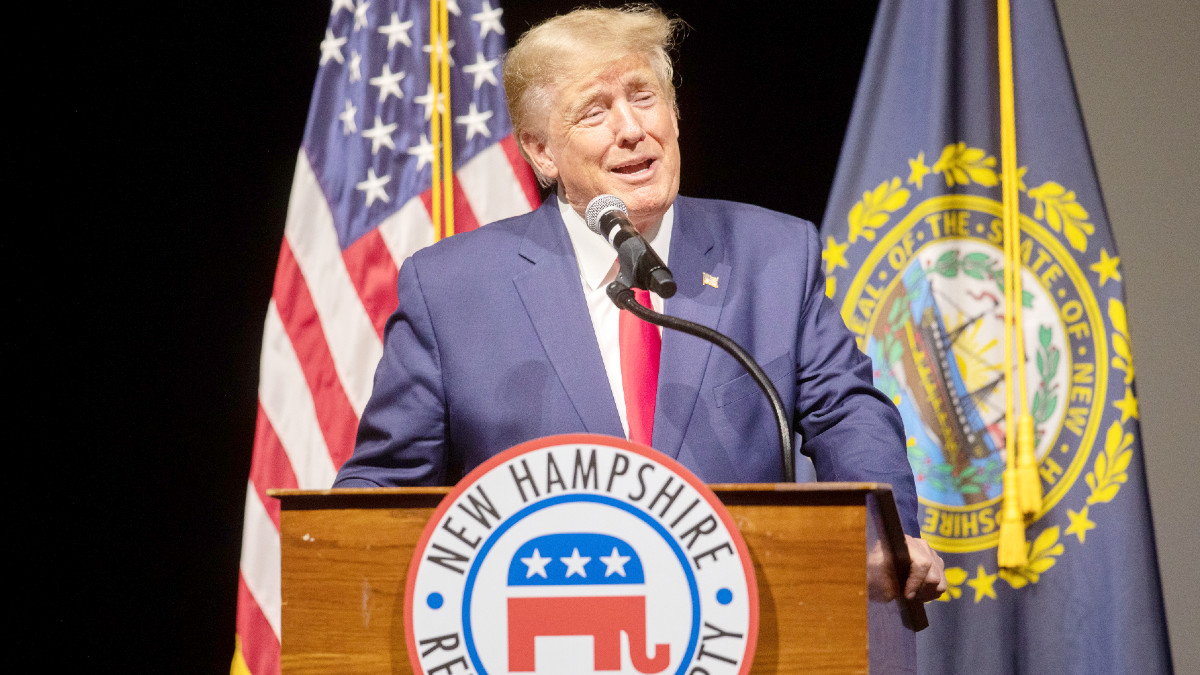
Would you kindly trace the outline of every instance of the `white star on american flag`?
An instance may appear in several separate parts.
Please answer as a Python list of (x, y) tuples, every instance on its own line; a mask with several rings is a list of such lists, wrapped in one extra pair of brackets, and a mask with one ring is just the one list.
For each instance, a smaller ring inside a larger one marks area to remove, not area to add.
[(353, 105), (351, 100), (347, 99), (345, 105), (344, 111), (338, 115), (343, 124), (343, 134), (348, 135), (357, 131), (357, 129), (354, 117), (357, 112), (357, 108)]
[[(449, 53), (449, 66), (455, 66), (456, 64), (452, 52), (457, 41), (451, 39), (447, 41), (447, 50)], [(422, 51), (427, 54), (432, 54), (432, 50), (430, 45), (427, 44), (422, 47)], [(440, 43), (439, 45), (439, 51), (440, 49)]]
[(370, 84), (379, 88), (379, 103), (385, 102), (389, 94), (394, 95), (398, 98), (403, 99), (403, 94), (399, 86), (399, 82), (406, 76), (406, 71), (400, 71), (396, 73), (392, 73), (388, 64), (385, 63), (382, 67), (381, 74), (368, 80)]
[(398, 13), (394, 12), (391, 15), (391, 21), (388, 25), (378, 28), (376, 32), (388, 36), (388, 50), (392, 49), (396, 43), (401, 43), (408, 47), (413, 47), (408, 32), (413, 25), (413, 21), (400, 22)]
[(335, 37), (331, 29), (327, 29), (325, 38), (320, 44), (321, 54), (320, 65), (326, 64), (330, 59), (334, 59), (339, 63), (344, 63), (344, 57), (341, 51), (341, 47), (348, 39), (344, 37)]
[(333, 3), (330, 15), (333, 16), (341, 9), (345, 9), (354, 12), (353, 0), (333, 0)]
[(356, 33), (361, 28), (367, 27), (368, 23), (367, 11), (370, 5), (370, 3), (363, 0), (358, 0), (357, 5), (354, 9), (354, 25), (353, 29)]
[[(427, 88), (427, 94), (413, 98), (413, 101), (425, 107), (425, 120), (431, 120), (433, 104), (433, 86), (431, 82)], [(445, 113), (444, 103), (445, 99), (444, 93), (438, 96), (438, 109), (439, 113)]]
[(377, 176), (372, 168), (368, 168), (368, 175), (367, 179), (356, 184), (356, 189), (365, 192), (366, 206), (370, 207), (375, 200), (379, 199), (386, 203), (391, 202), (383, 186), (391, 180), (391, 175), (385, 175), (381, 177)]
[(352, 83), (361, 80), (361, 63), (362, 57), (356, 50), (352, 50), (350, 62), (348, 67), (349, 71), (349, 81)]
[(417, 169), (419, 170), (427, 164), (432, 162), (434, 154), (434, 148), (425, 133), (420, 134), (420, 142), (406, 151), (410, 155), (416, 157), (418, 161)]
[(494, 70), (499, 61), (498, 59), (486, 60), (481, 52), (479, 52), (475, 63), (462, 66), (463, 72), (474, 76), (473, 89), (478, 90), (485, 81), (495, 86), (499, 86)]
[(500, 22), (500, 18), (503, 13), (502, 9), (498, 7), (493, 9), (488, 0), (484, 0), (481, 12), (472, 15), (472, 19), (480, 24), (480, 38), (485, 38), (489, 31), (502, 35), (506, 32)]
[(474, 101), (470, 104), (468, 114), (456, 117), (455, 122), (466, 127), (467, 140), (471, 140), (477, 133), (481, 134), (485, 137), (491, 138), (491, 134), (487, 126), (486, 122), (494, 115), (493, 111), (479, 111)]
[(394, 143), (391, 135), (397, 127), (398, 123), (383, 124), (379, 115), (375, 115), (375, 123), (373, 127), (362, 132), (363, 137), (372, 141), (372, 155), (377, 154), (381, 146), (386, 146), (390, 149), (395, 150)]

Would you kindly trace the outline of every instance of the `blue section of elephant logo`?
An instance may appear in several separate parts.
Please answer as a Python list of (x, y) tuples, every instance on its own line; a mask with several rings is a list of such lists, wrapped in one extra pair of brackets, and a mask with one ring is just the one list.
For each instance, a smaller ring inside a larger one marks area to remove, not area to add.
[(521, 546), (510, 563), (508, 581), (509, 586), (559, 586), (631, 584), (641, 584), (645, 581), (641, 558), (627, 542), (612, 536), (592, 533), (565, 533), (539, 536)]

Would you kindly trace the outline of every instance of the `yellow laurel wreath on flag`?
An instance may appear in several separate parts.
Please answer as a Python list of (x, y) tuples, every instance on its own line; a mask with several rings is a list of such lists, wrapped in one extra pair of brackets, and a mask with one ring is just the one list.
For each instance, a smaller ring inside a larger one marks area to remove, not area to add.
[(1081, 252), (1087, 250), (1087, 237), (1095, 232), (1095, 226), (1088, 221), (1089, 213), (1076, 199), (1076, 194), (1055, 181), (1048, 181), (1028, 191), (1029, 196), (1036, 200), (1035, 217), (1044, 220), (1051, 227), (1064, 235), (1072, 247)]
[(1109, 317), (1114, 329), (1112, 336), (1113, 349), (1116, 354), (1112, 360), (1113, 367), (1124, 371), (1124, 381), (1127, 385), (1133, 382), (1134, 376), (1130, 344), (1130, 339), (1126, 311), (1124, 305), (1120, 300), (1113, 298), (1109, 300), (1108, 311)]
[(889, 180), (885, 180), (873, 190), (864, 193), (862, 200), (855, 204), (848, 215), (849, 229), (849, 241), (854, 242), (861, 236), (868, 241), (875, 241), (875, 230), (886, 224), (892, 213), (906, 205), (911, 194), (909, 190), (901, 186), (900, 177), (894, 177)]
[(1064, 545), (1059, 542), (1059, 525), (1045, 529), (1032, 543), (1026, 543), (1028, 562), (1025, 566), (1014, 568), (1000, 568), (998, 574), (1015, 589), (1019, 589), (1030, 583), (1037, 583), (1041, 575), (1054, 566), (1057, 561), (1057, 557), (1064, 553)]
[(995, 170), (996, 158), (987, 154), (985, 150), (968, 146), (963, 142), (945, 146), (940, 157), (933, 167), (933, 171), (943, 175), (949, 188), (957, 184), (968, 185), (973, 182), (990, 188), (998, 184), (999, 179)]
[(1107, 431), (1104, 452), (1096, 455), (1092, 472), (1087, 473), (1085, 479), (1092, 492), (1087, 499), (1087, 504), (1104, 503), (1110, 502), (1117, 494), (1121, 486), (1127, 479), (1126, 471), (1132, 459), (1132, 445), (1135, 439), (1132, 433), (1124, 432), (1119, 422), (1114, 422)]

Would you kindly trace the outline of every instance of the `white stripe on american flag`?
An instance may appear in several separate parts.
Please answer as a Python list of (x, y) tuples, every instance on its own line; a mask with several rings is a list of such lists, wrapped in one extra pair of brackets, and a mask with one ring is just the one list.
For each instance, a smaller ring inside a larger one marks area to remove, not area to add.
[(481, 225), (529, 212), (534, 205), (529, 202), (503, 148), (497, 143), (482, 151), (461, 167), (457, 173), (461, 185)]
[(382, 345), (345, 268), (329, 208), (303, 149), (298, 157), (284, 235), (291, 247), (313, 300), (341, 384), (356, 414), (360, 416), (370, 395), (374, 370), (382, 354)]
[(433, 243), (434, 235), (434, 228), (428, 212), (419, 196), (411, 199), (399, 210), (383, 221), (378, 227), (382, 239), (398, 269), (404, 260), (420, 249)]
[(336, 472), (318, 422), (314, 402), (298, 359), (287, 336), (273, 298), (269, 304), (265, 323), (260, 376), (259, 398), (264, 411), (285, 450), (301, 489), (325, 489), (332, 485)]
[(281, 557), (280, 538), (253, 485), (249, 485), (246, 498), (240, 569), (248, 589), (266, 618), (277, 638), (281, 635)]

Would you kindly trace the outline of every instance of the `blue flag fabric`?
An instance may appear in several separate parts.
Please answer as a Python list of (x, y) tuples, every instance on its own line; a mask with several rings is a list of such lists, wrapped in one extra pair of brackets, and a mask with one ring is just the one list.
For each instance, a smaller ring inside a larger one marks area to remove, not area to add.
[(1137, 400), (1120, 266), (1088, 145), (1052, 0), (1015, 0), (1012, 21), (1025, 351), (1015, 367), (1024, 367), (1045, 505), (1027, 524), (1028, 566), (1014, 570), (999, 569), (996, 557), (1005, 456), (1005, 378), (1003, 353), (1004, 304), (997, 20), (994, 2), (884, 0), (880, 7), (822, 231), (828, 292), (875, 365), (876, 384), (896, 401), (904, 419), (911, 465), (917, 480), (922, 534), (946, 558), (949, 591), (929, 608), (931, 627), (918, 636), (920, 669), (926, 673), (1159, 673), (1172, 671), (1140, 444)]

